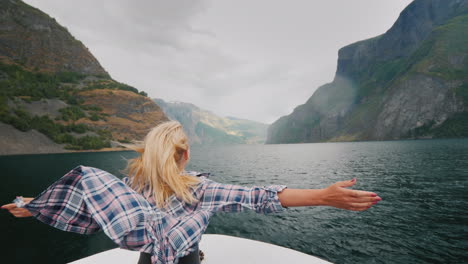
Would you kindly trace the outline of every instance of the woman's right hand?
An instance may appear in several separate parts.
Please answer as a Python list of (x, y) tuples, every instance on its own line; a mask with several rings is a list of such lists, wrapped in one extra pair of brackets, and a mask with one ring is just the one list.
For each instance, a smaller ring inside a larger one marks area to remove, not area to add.
[(356, 183), (356, 179), (353, 179), (349, 181), (343, 181), (333, 184), (326, 188), (321, 190), (321, 195), (322, 205), (330, 206), (343, 209), (357, 211), (363, 211), (369, 208), (373, 205), (382, 200), (378, 195), (372, 192), (362, 191), (358, 190), (346, 189), (346, 187), (351, 187)]
[[(18, 208), (15, 203), (9, 203), (11, 204), (6, 204), (1, 206), (1, 208), (9, 211), (13, 216), (18, 217), (31, 217), (32, 215), (29, 210), (28, 210), (25, 208)], [(35, 198), (23, 198), (25, 204), (29, 203), (30, 201), (34, 199)]]

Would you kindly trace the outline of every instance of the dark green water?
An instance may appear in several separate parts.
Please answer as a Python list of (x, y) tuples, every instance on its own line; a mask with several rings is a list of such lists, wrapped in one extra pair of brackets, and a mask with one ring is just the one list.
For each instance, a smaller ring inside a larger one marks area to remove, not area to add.
[[(298, 208), (289, 208), (285, 213), (276, 215), (260, 215), (250, 212), (235, 214), (222, 213), (213, 217), (206, 233), (218, 233), (260, 240), (291, 248), (338, 263), (468, 263), (468, 195), (465, 187), (468, 182), (468, 139), (458, 140), (431, 140), (380, 142), (239, 146), (195, 147), (191, 151), (192, 159), (188, 169), (213, 173), (212, 179), (220, 182), (247, 185), (287, 184), (290, 188), (322, 188), (336, 181), (358, 178), (356, 188), (376, 192), (384, 199), (378, 205), (365, 212), (353, 212), (324, 207)], [(15, 219), (3, 210), (0, 215), (3, 263), (64, 263), (114, 247), (113, 243), (102, 234), (84, 236), (55, 230), (33, 219)], [(109, 153), (92, 153), (4, 156), (0, 158), (3, 183), (0, 188), (0, 203), (8, 203), (17, 195), (34, 196), (76, 165), (80, 164), (102, 168), (121, 177), (120, 171), (125, 165), (125, 158), (131, 158), (134, 154), (130, 152), (113, 152)]]

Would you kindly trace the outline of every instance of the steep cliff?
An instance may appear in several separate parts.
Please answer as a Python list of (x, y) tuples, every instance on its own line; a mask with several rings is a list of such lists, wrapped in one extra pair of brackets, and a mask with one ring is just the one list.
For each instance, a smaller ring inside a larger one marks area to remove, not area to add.
[(221, 117), (209, 111), (200, 108), (190, 103), (178, 102), (166, 102), (161, 99), (153, 99), (163, 110), (170, 119), (179, 121), (183, 126), (185, 131), (193, 144), (262, 144), (265, 142), (267, 125), (258, 122), (230, 117)]
[(19, 64), (28, 69), (44, 72), (72, 72), (93, 75), (108, 76), (108, 74), (94, 57), (82, 43), (74, 38), (66, 29), (58, 24), (55, 20), (39, 10), (28, 5), (18, 0), (0, 0), (0, 60), (8, 64)]
[(468, 137), (468, 33), (468, 0), (414, 0), (400, 15), (397, 21), (385, 34), (366, 40), (355, 43), (340, 49), (336, 76), (331, 83), (319, 87), (306, 103), (295, 108), (290, 115), (282, 117), (271, 125), (268, 130), (267, 143), (287, 143), (333, 141), (376, 140), (429, 137)]
[(133, 87), (113, 80), (83, 44), (75, 38), (52, 18), (40, 11), (18, 0), (0, 0), (0, 148), (5, 149), (0, 154), (59, 152), (67, 150), (76, 150), (99, 149), (114, 146), (113, 141), (129, 142), (133, 140), (141, 140), (152, 127), (163, 121), (168, 120), (160, 108), (142, 92)]

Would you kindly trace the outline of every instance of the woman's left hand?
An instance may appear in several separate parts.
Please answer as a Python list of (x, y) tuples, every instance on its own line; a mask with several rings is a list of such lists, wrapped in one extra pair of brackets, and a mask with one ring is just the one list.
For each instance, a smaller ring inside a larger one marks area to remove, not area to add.
[(356, 179), (353, 180), (338, 182), (324, 189), (291, 189), (287, 188), (277, 194), (283, 207), (308, 206), (330, 206), (342, 209), (357, 211), (363, 211), (368, 209), (379, 201), (382, 200), (376, 193), (358, 190), (346, 189), (346, 187), (351, 187), (356, 183)]
[(356, 182), (356, 178), (348, 181), (343, 181), (333, 184), (326, 188), (321, 190), (321, 200), (323, 205), (335, 207), (337, 208), (355, 211), (363, 211), (368, 209), (374, 205), (378, 202), (382, 200), (376, 193), (364, 191), (356, 190), (346, 189), (346, 187), (352, 187)]
[[(9, 203), (11, 204), (6, 204), (1, 206), (1, 208), (9, 211), (13, 216), (18, 217), (31, 217), (32, 215), (29, 210), (28, 210), (25, 208), (18, 208), (15, 203)], [(30, 201), (34, 199), (35, 198), (23, 198), (25, 204), (29, 203)]]

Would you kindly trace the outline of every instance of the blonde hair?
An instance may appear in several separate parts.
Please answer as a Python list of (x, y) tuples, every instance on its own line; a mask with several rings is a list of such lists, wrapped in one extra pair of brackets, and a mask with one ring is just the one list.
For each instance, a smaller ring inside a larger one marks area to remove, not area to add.
[(180, 168), (180, 164), (183, 158), (184, 154), (189, 148), (188, 139), (182, 128), (181, 124), (176, 121), (169, 121), (160, 124), (153, 128), (146, 136), (143, 142), (142, 146), (132, 145), (126, 145), (141, 154), (133, 159), (129, 160), (125, 170), (129, 177), (131, 187), (138, 192), (142, 192), (148, 187), (157, 207), (161, 208), (165, 206), (170, 196), (174, 194), (185, 202), (192, 203), (195, 199), (192, 194), (191, 187), (196, 186), (199, 182), (198, 177), (182, 174), (184, 168)]

